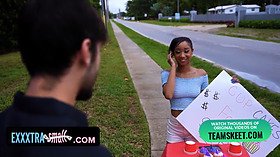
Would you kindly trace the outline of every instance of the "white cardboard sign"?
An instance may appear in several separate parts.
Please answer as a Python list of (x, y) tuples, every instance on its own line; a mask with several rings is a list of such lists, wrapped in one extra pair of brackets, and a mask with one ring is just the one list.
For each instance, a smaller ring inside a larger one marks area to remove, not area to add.
[(272, 131), (271, 135), (268, 140), (261, 142), (257, 142), (243, 143), (243, 145), (247, 150), (251, 157), (263, 157), (269, 154), (280, 142), (280, 125), (278, 121), (255, 99), (241, 84), (237, 83), (231, 83), (231, 77), (226, 71), (222, 71), (200, 95), (176, 118), (199, 142), (204, 142), (199, 135), (199, 127), (203, 122), (207, 120), (228, 119), (263, 119), (269, 122), (271, 127)]

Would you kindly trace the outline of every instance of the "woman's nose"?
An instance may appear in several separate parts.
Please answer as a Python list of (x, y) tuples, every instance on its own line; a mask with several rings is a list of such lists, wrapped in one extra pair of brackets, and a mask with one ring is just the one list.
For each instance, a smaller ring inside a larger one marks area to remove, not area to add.
[(186, 57), (185, 53), (183, 52), (181, 52), (180, 57)]

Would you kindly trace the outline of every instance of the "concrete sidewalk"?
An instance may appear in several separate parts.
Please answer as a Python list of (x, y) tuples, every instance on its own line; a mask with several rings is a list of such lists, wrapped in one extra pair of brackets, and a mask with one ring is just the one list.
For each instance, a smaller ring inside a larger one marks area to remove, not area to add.
[(163, 97), (161, 83), (161, 67), (154, 62), (148, 55), (131, 40), (112, 22), (113, 29), (123, 55), (127, 66), (131, 76), (142, 106), (145, 113), (149, 125), (151, 144), (151, 157), (160, 157), (165, 146), (166, 142), (166, 128), (167, 120), (170, 114), (170, 107), (169, 102)]

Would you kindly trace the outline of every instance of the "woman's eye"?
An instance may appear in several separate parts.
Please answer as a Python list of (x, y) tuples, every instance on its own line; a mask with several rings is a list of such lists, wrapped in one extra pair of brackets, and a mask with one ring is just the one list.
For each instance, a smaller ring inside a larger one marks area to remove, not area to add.
[(180, 51), (175, 51), (176, 54), (180, 54)]
[(189, 50), (186, 50), (183, 52), (188, 53), (189, 53)]

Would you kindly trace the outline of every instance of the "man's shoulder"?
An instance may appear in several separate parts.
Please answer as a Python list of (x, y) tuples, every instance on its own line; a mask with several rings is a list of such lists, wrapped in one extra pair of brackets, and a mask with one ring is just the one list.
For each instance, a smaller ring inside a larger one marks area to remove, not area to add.
[(96, 147), (99, 147), (97, 148), (100, 153), (100, 155), (98, 156), (103, 157), (112, 157), (112, 155), (110, 151), (109, 152), (109, 148), (108, 150), (105, 146), (101, 145)]
[[(91, 157), (95, 156), (100, 157), (111, 157), (113, 156), (107, 148), (101, 145), (99, 146), (42, 146), (38, 147), (34, 146), (22, 147), (10, 147), (6, 145), (2, 145), (0, 148), (0, 155), (2, 157), (17, 157), (21, 156), (24, 152), (25, 156), (34, 157), (40, 156), (41, 157), (51, 157), (49, 156), (56, 157), (60, 157), (64, 156), (69, 157)], [(5, 149), (2, 148), (6, 147), (5, 148)], [(1, 152), (2, 149), (3, 152)]]
[(67, 156), (71, 156), (73, 154), (77, 154), (72, 156), (76, 156), (78, 154), (82, 155), (84, 157), (90, 157), (94, 156), (103, 157), (112, 157), (112, 155), (108, 148), (104, 147), (106, 146), (101, 145), (97, 146), (78, 146), (74, 148), (79, 150), (74, 151), (72, 148), (73, 152), (69, 151)]
[(4, 110), (0, 112), (0, 127), (1, 127), (5, 126), (3, 125), (6, 120), (7, 113), (8, 115), (10, 111), (11, 113), (12, 107), (13, 106), (10, 106)]

